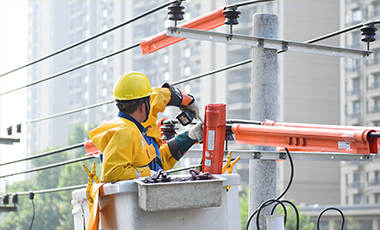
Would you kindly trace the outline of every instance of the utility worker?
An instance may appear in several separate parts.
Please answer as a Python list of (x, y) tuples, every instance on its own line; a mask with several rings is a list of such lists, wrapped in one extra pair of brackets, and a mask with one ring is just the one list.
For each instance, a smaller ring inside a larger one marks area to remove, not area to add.
[(162, 144), (161, 134), (159, 128), (156, 123), (157, 119), (157, 114), (164, 111), (165, 107), (170, 105), (180, 107), (180, 109), (189, 109), (197, 119), (199, 114), (199, 110), (193, 97), (166, 83), (160, 88), (152, 88), (148, 79), (144, 74), (137, 72), (127, 72), (120, 77), (114, 86), (113, 97), (119, 110), (118, 116), (111, 120), (90, 131), (89, 136), (93, 143), (103, 154), (103, 164), (100, 182), (114, 182), (122, 180), (128, 180), (151, 175), (151, 171), (166, 170), (171, 169), (175, 164), (186, 152), (192, 145), (203, 140), (203, 132), (202, 123), (198, 123), (189, 130)]

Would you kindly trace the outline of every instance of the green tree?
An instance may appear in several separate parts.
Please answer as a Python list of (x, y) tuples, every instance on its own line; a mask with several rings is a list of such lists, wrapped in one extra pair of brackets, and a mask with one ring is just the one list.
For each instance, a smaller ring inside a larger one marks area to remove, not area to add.
[[(34, 198), (35, 210), (35, 216), (32, 229), (46, 230), (57, 229), (74, 229), (73, 217), (71, 213), (72, 209), (71, 202), (71, 195), (72, 191), (62, 191), (49, 193), (35, 194)], [(82, 162), (72, 164), (39, 171), (35, 173), (33, 178), (29, 180), (21, 181), (6, 186), (6, 191), (8, 194), (26, 191), (33, 191), (63, 187), (84, 184), (88, 182), (86, 173), (83, 168)], [(18, 211), (7, 213), (0, 224), (0, 229), (5, 230), (19, 230), (29, 229), (32, 219), (32, 203), (28, 196), (19, 196)], [(85, 148), (79, 148), (73, 153), (62, 152), (31, 161), (32, 167), (38, 167), (85, 156)], [(67, 139), (68, 145), (81, 143), (88, 139), (88, 130), (84, 128), (80, 123), (74, 126), (72, 133), (68, 135)], [(91, 161), (86, 167), (92, 167)], [(43, 152), (52, 150), (53, 148), (44, 150)], [(97, 170), (98, 175), (101, 170)]]

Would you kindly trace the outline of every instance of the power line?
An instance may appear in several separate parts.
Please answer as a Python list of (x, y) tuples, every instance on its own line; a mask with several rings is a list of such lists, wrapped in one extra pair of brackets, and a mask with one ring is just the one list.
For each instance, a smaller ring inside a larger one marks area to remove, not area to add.
[(3, 166), (10, 164), (19, 162), (29, 160), (35, 159), (46, 156), (62, 152), (70, 150), (81, 147), (83, 147), (85, 143), (81, 143), (77, 144), (65, 147), (58, 149), (57, 149), (43, 153), (37, 154), (24, 158), (8, 162), (0, 164), (0, 167)]
[(0, 176), (0, 178), (3, 178), (16, 175), (27, 173), (34, 172), (47, 169), (56, 167), (65, 165), (82, 161), (88, 160), (96, 157), (92, 156), (87, 156), (85, 157), (79, 158), (62, 162), (57, 163), (43, 166), (27, 170), (14, 173), (4, 175)]
[(114, 30), (124, 26), (144, 17), (145, 17), (153, 13), (170, 5), (172, 3), (168, 2), (163, 4), (143, 13), (138, 15), (135, 17), (129, 20), (104, 31), (96, 34), (66, 47), (52, 53), (22, 66), (10, 71), (0, 75), (0, 77), (2, 77), (9, 74), (29, 66), (37, 63), (54, 56), (58, 54), (66, 51), (80, 45), (106, 34)]
[(40, 118), (32, 120), (26, 121), (25, 124), (28, 124), (33, 123), (58, 117), (71, 114), (74, 113), (89, 109), (95, 108), (103, 105), (110, 104), (115, 102), (115, 100), (111, 100), (104, 102), (80, 108), (65, 112), (53, 115)]
[(0, 94), (0, 96), (2, 96), (9, 93), (25, 88), (35, 85), (40, 83), (57, 77), (73, 71), (79, 69), (88, 65), (93, 64), (104, 59), (108, 58), (126, 51), (137, 47), (139, 46), (139, 43), (136, 43), (130, 46), (103, 56), (99, 58), (94, 59), (85, 63), (71, 68), (67, 70), (61, 71), (61, 72), (45, 78), (35, 81), (24, 86), (19, 87), (14, 89)]

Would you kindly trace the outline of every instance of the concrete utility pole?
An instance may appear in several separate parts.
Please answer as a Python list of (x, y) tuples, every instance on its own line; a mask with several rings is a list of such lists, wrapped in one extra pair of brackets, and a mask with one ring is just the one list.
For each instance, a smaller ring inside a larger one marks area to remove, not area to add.
[[(252, 69), (251, 92), (251, 103), (252, 101), (251, 119), (257, 121), (262, 121), (265, 119), (277, 120), (277, 94), (278, 60), (277, 50), (264, 48), (252, 48)], [(251, 159), (249, 169), (249, 215), (253, 213), (265, 200), (276, 198), (276, 160), (257, 160)], [(263, 14), (255, 14), (253, 17), (253, 36), (277, 39), (278, 35), (278, 18), (276, 14), (265, 13)], [(260, 212), (260, 229), (266, 229), (266, 224), (264, 216), (270, 215), (271, 208), (267, 207)], [(265, 150), (269, 151), (274, 149), (273, 147), (255, 146), (251, 146), (251, 150)], [(250, 229), (256, 229), (256, 216), (250, 222)]]

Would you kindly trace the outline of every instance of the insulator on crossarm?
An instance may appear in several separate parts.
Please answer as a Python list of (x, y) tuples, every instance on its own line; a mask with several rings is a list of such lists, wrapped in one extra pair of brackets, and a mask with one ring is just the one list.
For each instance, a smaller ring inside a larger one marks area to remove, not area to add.
[(9, 195), (7, 194), (3, 196), (2, 199), (2, 203), (5, 205), (9, 204)]
[(170, 20), (174, 20), (175, 22), (175, 26), (177, 26), (177, 21), (183, 20), (185, 12), (183, 10), (186, 8), (183, 6), (181, 6), (182, 1), (178, 0), (180, 1), (175, 1), (171, 2), (171, 6), (168, 7), (169, 11), (167, 14), (169, 15), (168, 19)]
[(226, 6), (225, 10), (223, 12), (226, 19), (224, 23), (224, 24), (229, 25), (235, 25), (239, 24), (238, 20), (236, 20), (240, 17), (238, 16), (242, 13), (239, 11), (237, 11), (237, 7), (234, 5), (230, 6)]
[(230, 6), (226, 6), (225, 10), (223, 12), (226, 19), (224, 23), (225, 24), (230, 26), (230, 34), (232, 34), (232, 26), (235, 25), (239, 24), (238, 20), (239, 16), (242, 13), (239, 11), (237, 11), (237, 7), (236, 5), (232, 5)]
[(362, 32), (361, 35), (361, 41), (368, 43), (367, 44), (367, 50), (369, 50), (369, 43), (372, 42), (376, 40), (375, 35), (376, 37), (376, 31), (377, 29), (374, 25), (374, 23), (370, 23), (365, 25), (359, 30)]

